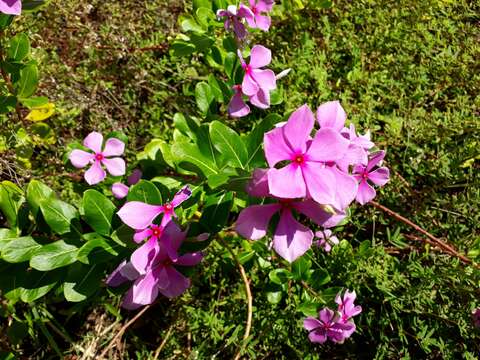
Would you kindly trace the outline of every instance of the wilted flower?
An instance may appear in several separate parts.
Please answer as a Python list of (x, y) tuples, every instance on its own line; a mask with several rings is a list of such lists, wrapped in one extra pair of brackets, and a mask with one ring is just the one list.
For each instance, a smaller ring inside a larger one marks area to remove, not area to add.
[(336, 245), (340, 242), (339, 241), (337, 237), (333, 235), (332, 231), (328, 229), (324, 229), (324, 230), (315, 232), (315, 235), (319, 240), (315, 242), (316, 245), (323, 248), (326, 252), (330, 252), (332, 245)]
[(161, 214), (163, 214), (163, 216), (161, 224), (164, 228), (175, 214), (174, 209), (180, 205), (184, 201), (190, 197), (191, 191), (188, 186), (185, 186), (175, 195), (171, 202), (168, 202), (162, 205), (152, 205), (137, 201), (126, 202), (117, 213), (123, 222), (134, 229), (143, 230), (150, 226), (153, 222), (155, 218)]
[(0, 13), (3, 13), (9, 15), (19, 15), (21, 14), (22, 6), (22, 1), (20, 0), (0, 0)]
[(77, 149), (72, 151), (69, 158), (74, 167), (82, 168), (92, 163), (90, 169), (86, 171), (84, 176), (87, 183), (91, 185), (101, 182), (106, 176), (106, 173), (101, 166), (104, 165), (109, 173), (114, 176), (121, 176), (125, 174), (125, 161), (121, 158), (115, 156), (120, 156), (124, 153), (125, 144), (117, 138), (108, 138), (102, 151), (103, 138), (102, 134), (95, 132), (91, 132), (83, 141), (84, 146), (93, 151), (93, 153)]
[(216, 12), (218, 17), (225, 17), (224, 26), (227, 31), (232, 29), (234, 33), (239, 40), (243, 40), (247, 35), (247, 31), (245, 26), (243, 23), (243, 19), (248, 18), (252, 18), (254, 15), (250, 9), (242, 4), (238, 8), (234, 5), (230, 5), (225, 9), (220, 9)]
[(356, 199), (360, 204), (364, 205), (373, 199), (376, 195), (376, 190), (368, 183), (370, 182), (378, 186), (384, 186), (389, 180), (389, 169), (385, 167), (379, 167), (373, 170), (383, 159), (385, 155), (385, 151), (379, 151), (373, 155), (366, 166), (362, 165), (355, 165), (353, 171), (353, 175), (359, 183)]
[(310, 332), (308, 336), (311, 342), (323, 344), (328, 340), (337, 343), (343, 343), (346, 338), (348, 338), (355, 329), (355, 325), (350, 322), (343, 322), (338, 314), (337, 314), (332, 310), (328, 308), (324, 308), (319, 313), (319, 318), (307, 317), (304, 321), (304, 328)]

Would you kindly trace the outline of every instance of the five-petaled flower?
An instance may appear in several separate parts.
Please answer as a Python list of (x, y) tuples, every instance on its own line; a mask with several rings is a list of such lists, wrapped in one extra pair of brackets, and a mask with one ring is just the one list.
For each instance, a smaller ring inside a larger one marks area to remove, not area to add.
[(355, 331), (355, 325), (350, 322), (343, 322), (338, 314), (329, 308), (325, 308), (319, 311), (319, 318), (308, 317), (303, 321), (304, 328), (310, 332), (308, 336), (311, 342), (323, 344), (328, 340), (337, 343), (343, 343), (346, 338), (350, 336), (353, 331)]
[(247, 64), (243, 58), (240, 50), (238, 50), (238, 55), (243, 69), (245, 73), (241, 86), (242, 92), (249, 97), (258, 96), (259, 91), (266, 93), (276, 88), (276, 78), (275, 73), (271, 70), (261, 68), (270, 64), (271, 60), (271, 51), (262, 45), (256, 45), (251, 49), (250, 56), (250, 62)]
[(9, 15), (19, 15), (21, 14), (22, 6), (22, 1), (20, 0), (0, 0), (0, 13), (3, 13)]
[(323, 248), (326, 252), (330, 252), (332, 245), (336, 245), (340, 242), (339, 241), (337, 237), (333, 235), (332, 231), (329, 229), (323, 229), (325, 230), (318, 231), (314, 234), (318, 239), (320, 239), (315, 242), (316, 245)]
[(362, 165), (355, 165), (353, 171), (353, 175), (359, 183), (356, 199), (360, 204), (364, 205), (373, 199), (376, 195), (376, 191), (369, 183), (369, 181), (378, 186), (384, 186), (389, 180), (389, 169), (385, 167), (378, 167), (374, 170), (373, 170), (383, 159), (385, 155), (385, 151), (380, 151), (375, 153), (374, 153), (366, 166)]
[(124, 153), (125, 144), (117, 138), (108, 138), (102, 151), (103, 135), (97, 132), (92, 132), (83, 140), (83, 145), (93, 152), (87, 152), (82, 150), (76, 149), (72, 151), (69, 157), (70, 160), (73, 165), (78, 168), (83, 168), (91, 163), (92, 165), (89, 170), (86, 171), (84, 176), (87, 183), (93, 185), (103, 181), (106, 176), (106, 172), (102, 167), (103, 164), (108, 172), (114, 176), (121, 176), (125, 174), (125, 162), (120, 156)]

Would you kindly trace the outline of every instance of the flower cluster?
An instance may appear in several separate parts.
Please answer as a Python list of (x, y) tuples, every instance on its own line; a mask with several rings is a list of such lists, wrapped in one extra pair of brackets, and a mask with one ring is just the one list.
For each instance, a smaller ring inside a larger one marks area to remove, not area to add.
[(355, 323), (352, 318), (361, 313), (362, 309), (361, 306), (355, 306), (354, 303), (356, 296), (355, 290), (352, 292), (346, 291), (342, 298), (341, 293), (337, 294), (335, 301), (338, 305), (337, 312), (327, 308), (320, 310), (318, 318), (308, 317), (303, 322), (305, 330), (309, 331), (309, 338), (311, 342), (323, 344), (328, 340), (330, 340), (335, 343), (342, 343), (354, 333), (356, 329)]
[(311, 247), (314, 234), (308, 227), (297, 221), (293, 215), (294, 211), (304, 215), (318, 225), (327, 228), (337, 225), (346, 215), (346, 209), (355, 198), (361, 205), (373, 199), (375, 191), (371, 184), (382, 186), (389, 180), (389, 169), (379, 166), (385, 154), (383, 151), (373, 152), (374, 143), (370, 141), (370, 134), (358, 136), (353, 126), (345, 127), (346, 114), (338, 101), (332, 101), (321, 105), (317, 111), (318, 128), (313, 135), (315, 116), (306, 104), (293, 112), (287, 122), (279, 125), (264, 135), (264, 151), (269, 168), (255, 170), (247, 191), (251, 196), (271, 198), (276, 202), (250, 206), (241, 212), (237, 221), (236, 230), (239, 234), (249, 239), (256, 240), (266, 236), (270, 220), (276, 212), (280, 212), (280, 219), (273, 237), (273, 247), (279, 255), (290, 262), (302, 255)]
[(20, 0), (0, 0), (0, 13), (3, 13), (9, 15), (19, 15), (21, 14), (22, 6), (22, 1)]
[[(129, 261), (122, 262), (107, 280), (107, 285), (115, 287), (129, 281), (135, 282), (123, 298), (122, 307), (129, 309), (135, 309), (143, 305), (151, 304), (157, 297), (159, 292), (169, 298), (181, 295), (190, 285), (190, 280), (177, 270), (176, 266), (193, 266), (199, 263), (203, 257), (202, 252), (183, 254), (179, 254), (179, 248), (187, 236), (172, 219), (176, 217), (175, 209), (192, 194), (188, 187), (183, 187), (174, 197), (171, 202), (161, 205), (152, 205), (136, 201), (128, 202), (119, 210), (118, 215), (124, 223), (136, 230), (133, 239), (136, 243), (145, 243), (133, 252)], [(160, 225), (155, 224), (155, 218), (163, 214)]]

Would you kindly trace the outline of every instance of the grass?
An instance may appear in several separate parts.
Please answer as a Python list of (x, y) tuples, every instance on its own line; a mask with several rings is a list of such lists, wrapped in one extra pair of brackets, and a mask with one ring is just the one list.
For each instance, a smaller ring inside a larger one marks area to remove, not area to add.
[[(327, 100), (339, 98), (352, 122), (374, 132), (374, 140), (387, 150), (387, 165), (394, 171), (391, 183), (379, 193), (378, 201), (403, 215), (475, 259), (480, 253), (480, 192), (478, 172), (480, 136), (479, 7), (473, 1), (385, 1), (362, 0), (356, 1), (337, 1), (331, 10), (308, 8), (291, 13), (276, 12), (271, 32), (256, 36), (255, 41), (273, 49), (273, 67), (277, 72), (288, 67), (294, 70), (281, 81), (285, 102), (268, 111), (284, 114), (304, 103), (314, 107)], [(178, 60), (168, 56), (168, 42), (177, 32), (176, 17), (191, 5), (164, 0), (142, 1), (55, 1), (22, 26), (30, 30), (43, 71), (41, 92), (53, 100), (60, 111), (49, 122), (57, 136), (54, 145), (36, 148), (32, 160), (32, 168), (23, 172), (24, 177), (41, 177), (65, 196), (74, 196), (74, 181), (78, 181), (62, 161), (66, 144), (84, 137), (90, 130), (122, 130), (129, 136), (129, 163), (152, 137), (170, 138), (174, 112), (195, 113), (195, 104), (188, 94), (197, 80), (209, 72), (200, 58)], [(253, 283), (254, 309), (252, 336), (246, 356), (253, 359), (382, 358), (474, 359), (480, 352), (479, 332), (471, 327), (470, 310), (479, 306), (480, 272), (407, 237), (416, 233), (370, 206), (354, 209), (353, 221), (339, 233), (346, 241), (328, 256), (317, 254), (332, 277), (330, 286), (346, 286), (357, 291), (364, 312), (357, 323), (358, 333), (343, 346), (311, 346), (301, 326), (302, 315), (294, 307), (296, 299), (283, 299), (277, 306), (268, 303), (264, 289), (269, 274), (259, 266), (245, 265)], [(231, 358), (243, 334), (246, 308), (242, 282), (227, 252), (213, 243), (190, 291), (183, 297), (170, 301), (163, 299), (131, 327), (120, 347), (111, 353), (111, 358), (150, 359), (165, 336), (171, 332), (160, 358)], [(118, 296), (112, 298), (103, 291), (93, 303), (73, 306), (63, 303), (42, 304), (65, 327), (73, 341), (63, 339), (53, 332), (56, 343), (72, 358), (86, 349), (98, 350), (120, 326), (118, 320), (128, 313), (117, 313)], [(44, 358), (53, 353), (41, 333), (16, 347), (25, 357)], [(29, 311), (20, 305), (16, 311), (23, 316)], [(239, 239), (232, 239), (237, 249), (244, 246)], [(1, 124), (10, 131), (16, 124)]]

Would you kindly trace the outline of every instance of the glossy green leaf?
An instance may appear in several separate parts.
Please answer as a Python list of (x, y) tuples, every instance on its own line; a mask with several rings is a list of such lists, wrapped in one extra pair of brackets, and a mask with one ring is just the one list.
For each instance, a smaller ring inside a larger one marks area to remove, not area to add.
[(24, 236), (26, 237), (21, 237), (10, 240), (3, 245), (1, 251), (1, 258), (7, 262), (12, 263), (17, 263), (27, 261), (31, 258), (34, 253), (43, 246), (36, 242), (33, 238), (29, 236)]
[(203, 114), (206, 114), (209, 110), (210, 106), (214, 99), (211, 88), (210, 87), (207, 83), (203, 82), (200, 82), (196, 84), (195, 89), (195, 97), (197, 105), (200, 110)]
[(60, 240), (55, 242), (45, 245), (35, 251), (30, 260), (30, 266), (35, 269), (41, 271), (48, 271), (69, 265), (75, 262), (77, 259), (78, 247), (66, 243), (62, 240)]
[(317, 290), (321, 290), (322, 286), (330, 282), (331, 278), (329, 274), (325, 269), (319, 268), (320, 269), (315, 269), (310, 276), (308, 282), (313, 289)]
[(3, 181), (0, 185), (0, 210), (3, 214), (7, 220), (7, 221), (11, 228), (17, 226), (18, 220), (17, 216), (20, 208), (24, 200), (23, 192), (18, 186), (13, 183), (9, 181)]
[(104, 277), (104, 268), (96, 264), (89, 266), (77, 263), (69, 267), (67, 277), (63, 287), (63, 292), (67, 301), (74, 302), (79, 302), (85, 300), (90, 296), (98, 289), (100, 288), (100, 283)]
[(12, 38), (11, 38), (9, 46), (7, 50), (7, 58), (11, 60), (19, 62), (25, 58), (29, 54), (30, 50), (30, 42), (28, 36), (24, 33), (19, 33)]
[(248, 154), (244, 143), (239, 135), (232, 129), (222, 123), (214, 120), (210, 125), (210, 135), (212, 142), (215, 147), (224, 157), (227, 163), (235, 167), (241, 168), (243, 169), (248, 159)]
[(83, 207), (85, 215), (85, 222), (89, 225), (98, 233), (102, 235), (110, 235), (112, 228), (112, 221), (116, 211), (115, 205), (103, 194), (90, 188), (89, 190), (85, 191), (83, 197)]
[(17, 93), (18, 97), (23, 98), (27, 98), (34, 94), (37, 88), (38, 84), (38, 70), (37, 65), (33, 64), (29, 64), (23, 68), (20, 72), (20, 77), (19, 81), (14, 85), (16, 85)]
[(311, 267), (312, 263), (306, 256), (302, 256), (292, 263), (292, 269), (291, 271), (294, 279), (298, 281), (304, 280), (308, 279), (310, 275), (309, 271)]
[(209, 195), (206, 200), (204, 206), (200, 220), (200, 223), (211, 233), (216, 233), (223, 229), (228, 220), (231, 208), (233, 204), (233, 192), (221, 192), (211, 195)]
[(216, 41), (212, 38), (204, 34), (191, 33), (193, 34), (190, 34), (190, 39), (191, 43), (195, 46), (197, 52), (206, 52), (215, 42)]
[(279, 269), (275, 269), (270, 271), (269, 274), (269, 279), (274, 283), (280, 285), (286, 283), (292, 276), (290, 272), (286, 269), (280, 268)]
[(180, 57), (192, 54), (196, 49), (194, 45), (188, 42), (181, 40), (176, 40), (170, 47), (172, 51), (172, 55), (178, 57)]
[(196, 144), (186, 143), (175, 143), (172, 147), (172, 154), (175, 158), (175, 162), (182, 166), (185, 170), (190, 170), (188, 166), (183, 165), (181, 164), (188, 163), (193, 164), (197, 168), (207, 177), (214, 174), (218, 174), (219, 171), (217, 166), (215, 163), (213, 158), (205, 156), (200, 150)]
[[(89, 256), (94, 255), (103, 251), (104, 251), (114, 256), (118, 255), (118, 252), (113, 248), (120, 246), (114, 242), (115, 245), (109, 244), (108, 240), (99, 235), (95, 233), (90, 233), (83, 236), (87, 241), (79, 250), (77, 255), (77, 259), (82, 263), (89, 264)], [(105, 259), (108, 260), (108, 258)]]
[(64, 234), (70, 232), (72, 228), (78, 232), (80, 232), (76, 227), (75, 220), (77, 220), (79, 215), (77, 209), (71, 205), (62, 201), (58, 199), (52, 198), (46, 198), (40, 202), (40, 207), (43, 215), (46, 222), (53, 231), (58, 234)]
[(146, 180), (140, 180), (137, 184), (133, 185), (130, 189), (127, 197), (127, 201), (138, 201), (154, 205), (162, 205), (162, 197), (161, 193), (155, 184), (150, 181)]
[(31, 180), (27, 187), (27, 194), (26, 198), (31, 211), (36, 218), (39, 210), (41, 202), (46, 199), (51, 199), (55, 198), (55, 194), (53, 190), (41, 182), (35, 179)]

